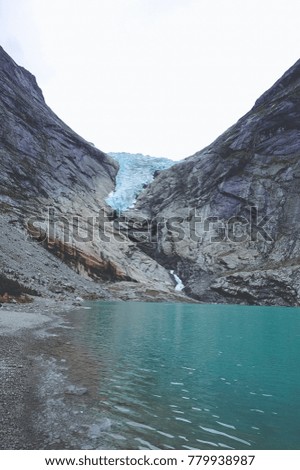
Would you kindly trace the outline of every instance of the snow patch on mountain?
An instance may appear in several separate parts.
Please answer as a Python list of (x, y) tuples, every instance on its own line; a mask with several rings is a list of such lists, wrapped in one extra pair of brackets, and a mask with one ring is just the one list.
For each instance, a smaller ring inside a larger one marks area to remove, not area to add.
[(173, 277), (176, 283), (175, 290), (178, 291), (182, 291), (185, 287), (181, 279), (175, 274), (174, 270), (170, 270), (170, 273)]
[(118, 153), (112, 153), (107, 153), (119, 163), (119, 170), (116, 179), (116, 186), (115, 191), (111, 192), (106, 199), (106, 203), (118, 212), (121, 212), (129, 208), (132, 208), (139, 194), (154, 178), (155, 173), (158, 171), (164, 170), (178, 163), (166, 158), (158, 158), (140, 154)]

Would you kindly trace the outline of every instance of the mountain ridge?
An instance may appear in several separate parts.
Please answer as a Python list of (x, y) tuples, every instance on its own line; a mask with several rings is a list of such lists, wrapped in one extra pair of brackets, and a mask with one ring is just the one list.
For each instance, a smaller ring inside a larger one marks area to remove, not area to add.
[[(69, 266), (76, 273), (96, 282), (86, 287), (89, 291), (94, 290), (103, 295), (103, 282), (129, 281), (143, 285), (142, 292), (148, 285), (154, 292), (163, 290), (166, 295), (173, 295), (173, 282), (168, 271), (135, 247), (134, 243), (114, 231), (111, 210), (104, 200), (114, 188), (119, 165), (110, 157), (96, 148), (65, 125), (47, 105), (34, 77), (15, 63), (1, 47), (0, 52), (0, 115), (1, 119), (0, 138), (0, 225), (6, 234), (13, 233), (12, 237), (20, 243), (19, 232), (23, 232), (23, 250), (17, 250), (20, 262), (16, 265), (11, 244), (4, 240), (0, 240), (1, 268), (12, 281), (18, 279), (23, 286), (35, 284), (35, 289), (44, 295), (47, 285), (57, 284), (54, 290), (61, 290), (59, 286), (66, 275), (64, 267), (59, 275), (60, 263), (55, 269), (56, 277), (42, 262), (44, 248)], [(39, 260), (39, 277), (35, 273), (34, 264), (26, 257), (26, 252), (35, 253)], [(76, 291), (80, 281), (70, 270), (68, 275)], [(131, 288), (124, 295), (131, 295)], [(48, 263), (46, 251), (44, 263)], [(69, 286), (64, 291), (67, 296)]]
[[(176, 240), (176, 229), (173, 236), (167, 226), (161, 227), (155, 244), (141, 241), (141, 245), (149, 255), (154, 257), (166, 267), (173, 265), (186, 286), (186, 291), (197, 299), (208, 302), (236, 302), (272, 305), (298, 305), (300, 298), (299, 283), (300, 235), (299, 214), (299, 192), (298, 185), (300, 146), (300, 61), (297, 61), (274, 85), (257, 100), (253, 108), (220, 136), (209, 146), (158, 176), (155, 180), (138, 199), (135, 207), (139, 216), (151, 220), (162, 216), (167, 222), (175, 213), (183, 219), (180, 227), (185, 234), (184, 239)], [(219, 230), (228, 229), (228, 222), (232, 217), (239, 218), (239, 228), (248, 223), (251, 230), (251, 218), (256, 218), (252, 228), (257, 235), (253, 240), (251, 233), (245, 233), (247, 239), (241, 244), (228, 237), (212, 243), (209, 232), (205, 227), (205, 221), (211, 217), (209, 224), (219, 223)], [(202, 233), (195, 241), (187, 236), (194, 228), (195, 218), (201, 219)], [(269, 219), (266, 227), (260, 225), (263, 219)]]
[[(6, 234), (0, 245), (2, 275), (42, 295), (49, 293), (84, 292), (127, 300), (159, 300), (216, 302), (264, 305), (300, 305), (300, 223), (299, 219), (300, 135), (300, 59), (278, 81), (257, 100), (252, 109), (207, 147), (173, 166), (160, 172), (138, 197), (134, 209), (125, 211), (118, 217), (107, 204), (107, 197), (114, 191), (119, 165), (109, 156), (96, 148), (65, 125), (46, 104), (42, 92), (31, 74), (16, 64), (0, 47), (0, 220), (2, 232)], [(180, 278), (185, 288), (183, 293), (175, 293), (174, 275)], [(38, 276), (27, 252), (37, 256)], [(68, 271), (55, 263), (57, 258), (73, 269)]]

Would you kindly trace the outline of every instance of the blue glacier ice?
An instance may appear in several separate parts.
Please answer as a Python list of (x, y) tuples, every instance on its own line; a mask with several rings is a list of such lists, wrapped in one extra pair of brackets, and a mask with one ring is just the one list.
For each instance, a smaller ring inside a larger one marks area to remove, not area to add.
[(115, 191), (111, 192), (106, 199), (107, 204), (120, 213), (121, 212), (133, 206), (139, 193), (144, 189), (145, 185), (149, 184), (153, 179), (155, 172), (169, 168), (178, 162), (165, 158), (159, 158), (147, 156), (141, 154), (119, 153), (114, 153), (112, 152), (108, 154), (119, 163), (119, 170), (116, 179), (116, 186)]

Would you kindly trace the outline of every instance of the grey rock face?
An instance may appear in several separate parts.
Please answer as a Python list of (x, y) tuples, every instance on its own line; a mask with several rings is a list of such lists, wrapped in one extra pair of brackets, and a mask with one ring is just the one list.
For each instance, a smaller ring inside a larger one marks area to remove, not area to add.
[[(184, 293), (174, 293), (174, 280), (170, 273), (172, 269), (182, 279), (186, 294), (199, 301), (279, 305), (300, 305), (300, 185), (300, 60), (254, 104), (254, 108), (208, 147), (158, 175), (140, 196), (134, 209), (117, 219), (104, 201), (114, 188), (118, 166), (112, 159), (76, 134), (57, 117), (46, 104), (34, 77), (17, 64), (0, 47), (0, 232), (1, 277), (44, 295), (84, 295), (88, 293), (108, 295), (100, 285), (104, 280), (111, 293), (119, 298), (129, 299), (186, 301)], [(98, 289), (91, 289), (87, 279), (97, 281)], [(58, 257), (67, 264), (56, 262)]]
[(31, 212), (32, 208), (40, 204), (45, 204), (49, 199), (52, 203), (53, 196), (60, 197), (72, 200), (77, 193), (88, 187), (101, 201), (114, 186), (114, 180), (117, 170), (117, 165), (112, 159), (92, 146), (66, 126), (50, 109), (45, 103), (42, 93), (37, 85), (34, 77), (24, 69), (16, 65), (1, 47), (0, 52), (0, 115), (1, 119), (0, 136), (0, 157), (1, 165), (0, 182), (1, 200), (2, 206), (11, 202), (14, 207), (22, 206), (22, 211), (27, 210)]
[[(111, 209), (105, 204), (105, 199), (114, 188), (118, 165), (113, 159), (99, 150), (79, 136), (60, 120), (45, 103), (43, 95), (34, 78), (30, 73), (15, 63), (0, 46), (0, 225), (5, 233), (9, 233), (9, 223), (23, 226), (24, 243), (14, 251), (21, 253), (18, 261), (13, 254), (14, 240), (0, 240), (0, 254), (3, 260), (2, 268), (15, 267), (13, 277), (18, 276), (21, 285), (27, 286), (29, 270), (37, 291), (41, 294), (45, 290), (42, 286), (47, 284), (50, 292), (58, 295), (66, 291), (61, 282), (53, 278), (51, 269), (38, 269), (49, 277), (49, 282), (31, 269), (26, 269), (28, 263), (24, 252), (30, 247), (33, 252), (32, 257), (36, 256), (41, 267), (41, 247), (45, 248), (66, 263), (79, 274), (98, 282), (107, 281), (132, 281), (151, 285), (159, 291), (162, 283), (173, 291), (173, 284), (166, 269), (139, 250), (135, 243), (127, 239), (123, 234), (115, 232), (110, 215)], [(75, 277), (68, 275), (67, 281), (72, 284), (71, 289), (76, 292)], [(35, 241), (37, 245), (27, 244), (28, 233)], [(45, 263), (50, 262), (45, 254)], [(59, 270), (64, 276), (64, 269)], [(15, 233), (12, 226), (11, 234)]]
[(209, 302), (236, 302), (272, 305), (299, 305), (300, 297), (300, 198), (300, 59), (281, 79), (256, 102), (254, 108), (208, 147), (174, 167), (161, 173), (138, 199), (135, 214), (142, 219), (150, 221), (155, 228), (155, 236), (140, 239), (139, 246), (166, 267), (173, 266), (187, 287), (186, 292), (198, 299)]

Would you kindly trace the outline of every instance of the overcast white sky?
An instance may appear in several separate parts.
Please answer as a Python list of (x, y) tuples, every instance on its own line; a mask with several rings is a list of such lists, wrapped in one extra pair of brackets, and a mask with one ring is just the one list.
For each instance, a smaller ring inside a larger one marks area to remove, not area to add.
[(16, 62), (26, 67), (36, 76), (49, 106), (73, 129), (105, 152), (118, 151), (135, 152), (178, 159), (191, 155), (211, 142), (251, 108), (259, 95), (272, 85), (299, 57), (300, 33), (300, 0), (56, 0), (0, 0), (0, 43)]

